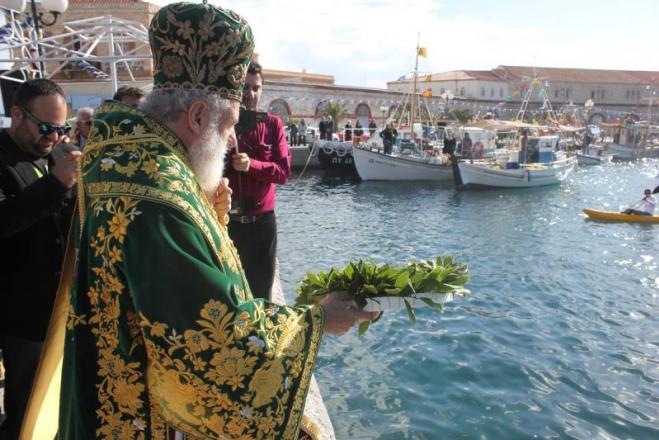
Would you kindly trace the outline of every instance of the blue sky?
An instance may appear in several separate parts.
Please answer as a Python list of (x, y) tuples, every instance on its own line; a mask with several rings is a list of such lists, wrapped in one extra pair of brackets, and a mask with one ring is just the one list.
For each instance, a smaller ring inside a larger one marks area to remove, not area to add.
[[(267, 68), (310, 72), (334, 75), (337, 84), (386, 88), (386, 82), (411, 72), (414, 67), (414, 51), (419, 31), (422, 46), (428, 47), (428, 58), (420, 59), (419, 70), (424, 73), (463, 69), (491, 69), (500, 64), (560, 67), (659, 71), (659, 0), (629, 0), (625, 2), (606, 0), (562, 0), (548, 1), (490, 0), (435, 1), (431, 0), (333, 0), (318, 1), (277, 0), (227, 0), (213, 3), (234, 10), (246, 18), (254, 32), (261, 63)], [(170, 2), (157, 0), (157, 5)]]

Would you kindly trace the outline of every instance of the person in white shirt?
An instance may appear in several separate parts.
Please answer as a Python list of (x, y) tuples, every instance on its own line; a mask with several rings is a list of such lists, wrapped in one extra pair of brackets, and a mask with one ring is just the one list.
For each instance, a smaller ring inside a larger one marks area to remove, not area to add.
[(653, 216), (655, 211), (657, 202), (656, 198), (652, 194), (651, 189), (644, 189), (644, 196), (632, 209), (631, 207), (622, 212), (626, 214)]

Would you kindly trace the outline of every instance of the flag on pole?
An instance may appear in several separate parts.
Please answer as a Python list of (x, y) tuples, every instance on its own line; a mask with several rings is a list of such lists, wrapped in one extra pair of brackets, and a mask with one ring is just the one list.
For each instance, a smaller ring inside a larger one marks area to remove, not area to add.
[(432, 80), (432, 76), (433, 75), (429, 74), (425, 77), (424, 81), (427, 82), (431, 82)]
[(420, 47), (418, 50), (418, 55), (425, 58), (427, 57), (427, 48), (425, 47)]
[(430, 88), (428, 88), (424, 90), (421, 95), (424, 97), (431, 97), (432, 95), (432, 89)]

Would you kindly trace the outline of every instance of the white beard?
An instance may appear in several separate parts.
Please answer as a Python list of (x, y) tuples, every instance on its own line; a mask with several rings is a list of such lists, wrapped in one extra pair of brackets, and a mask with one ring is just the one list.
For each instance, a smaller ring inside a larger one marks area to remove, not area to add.
[(195, 175), (200, 185), (208, 197), (213, 200), (216, 191), (221, 181), (227, 147), (228, 139), (220, 135), (218, 128), (218, 124), (211, 124), (198, 140), (190, 147), (188, 151), (191, 168)]

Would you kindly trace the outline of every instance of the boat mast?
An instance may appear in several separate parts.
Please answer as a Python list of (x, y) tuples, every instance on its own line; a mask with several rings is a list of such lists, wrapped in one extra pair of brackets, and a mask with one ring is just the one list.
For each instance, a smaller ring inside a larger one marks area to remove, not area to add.
[(411, 96), (410, 109), (410, 129), (412, 136), (412, 140), (416, 139), (415, 138), (414, 131), (414, 124), (416, 117), (415, 110), (416, 112), (417, 92), (417, 77), (418, 69), (419, 47), (419, 43), (420, 33), (418, 33), (417, 40), (416, 53), (415, 66), (413, 80), (413, 88)]

